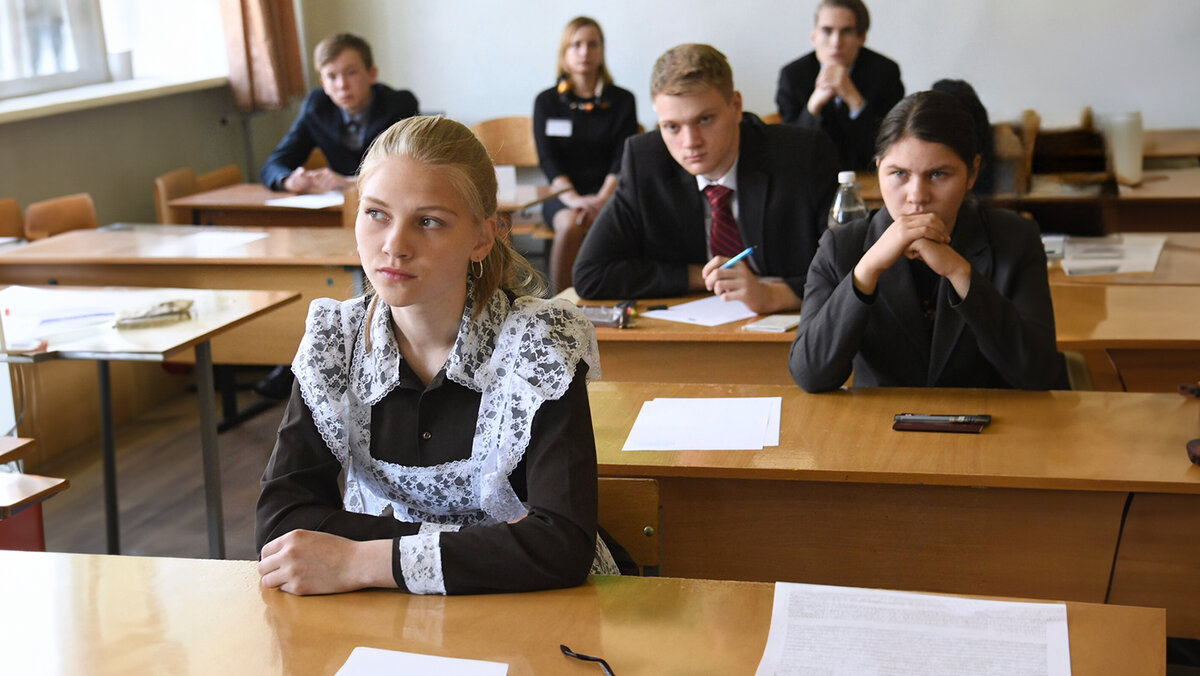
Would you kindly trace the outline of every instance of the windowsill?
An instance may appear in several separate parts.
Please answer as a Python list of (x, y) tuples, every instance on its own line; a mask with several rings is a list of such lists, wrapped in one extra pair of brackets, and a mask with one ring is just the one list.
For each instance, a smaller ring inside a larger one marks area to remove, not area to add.
[(228, 85), (228, 78), (223, 76), (196, 80), (181, 80), (162, 77), (150, 78), (138, 78), (117, 82), (110, 82), (13, 98), (0, 101), (0, 124), (44, 117), (65, 113), (201, 90), (217, 88)]

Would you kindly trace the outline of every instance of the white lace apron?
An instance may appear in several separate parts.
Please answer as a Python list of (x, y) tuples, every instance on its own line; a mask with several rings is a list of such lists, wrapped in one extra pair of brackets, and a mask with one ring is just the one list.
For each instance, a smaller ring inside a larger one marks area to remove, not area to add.
[[(570, 302), (522, 297), (511, 303), (505, 294), (497, 290), (478, 317), (471, 320), (471, 303), (467, 303), (458, 335), (445, 366), (446, 378), (482, 394), (470, 457), (427, 467), (394, 464), (371, 456), (371, 408), (399, 384), (401, 358), (392, 333), (390, 309), (379, 300), (366, 327), (368, 297), (341, 302), (330, 299), (315, 299), (310, 306), (305, 335), (292, 365), (301, 393), (323, 440), (343, 467), (345, 478), (343, 500), (346, 511), (391, 516), (402, 521), (422, 524), (419, 534), (400, 538), (401, 565), (406, 584), (413, 593), (445, 593), (440, 556), (440, 531), (509, 522), (528, 513), (507, 479), (521, 460), (529, 443), (532, 420), (543, 401), (561, 399), (572, 382), (576, 365), (582, 359), (588, 366), (588, 380), (599, 377), (598, 347), (590, 324)], [(593, 572), (615, 573), (615, 564), (599, 539)]]

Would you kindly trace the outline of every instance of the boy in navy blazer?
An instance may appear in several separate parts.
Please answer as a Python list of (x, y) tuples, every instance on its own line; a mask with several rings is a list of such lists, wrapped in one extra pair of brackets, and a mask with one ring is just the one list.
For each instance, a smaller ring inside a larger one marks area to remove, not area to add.
[(896, 62), (863, 46), (870, 23), (869, 12), (861, 0), (822, 0), (816, 10), (814, 26), (810, 38), (814, 51), (785, 66), (780, 73), (776, 97), (776, 102), (783, 123), (821, 129), (829, 134), (837, 148), (840, 170), (855, 170), (873, 168), (874, 140), (882, 119), (905, 94)]
[[(272, 189), (300, 193), (316, 193), (344, 189), (351, 184), (367, 148), (375, 137), (397, 121), (418, 114), (417, 98), (408, 90), (395, 90), (377, 82), (377, 71), (368, 42), (357, 36), (343, 33), (328, 37), (315, 46), (313, 63), (317, 64), (322, 86), (309, 93), (295, 122), (267, 160), (260, 173), (263, 184)], [(329, 166), (309, 171), (302, 166), (314, 148), (320, 148)]]
[[(659, 129), (627, 140), (617, 190), (596, 218), (576, 260), (572, 275), (576, 290), (583, 298), (639, 298), (677, 296), (708, 290), (727, 300), (741, 300), (753, 311), (763, 313), (798, 309), (807, 270), (827, 220), (827, 211), (836, 187), (835, 151), (828, 137), (820, 131), (762, 123), (755, 115), (743, 114), (740, 93), (734, 90), (731, 70), (725, 56), (709, 45), (687, 44), (670, 49), (657, 60), (651, 76), (651, 101), (659, 119)], [(754, 247), (753, 253), (726, 270), (720, 266), (746, 247)]]

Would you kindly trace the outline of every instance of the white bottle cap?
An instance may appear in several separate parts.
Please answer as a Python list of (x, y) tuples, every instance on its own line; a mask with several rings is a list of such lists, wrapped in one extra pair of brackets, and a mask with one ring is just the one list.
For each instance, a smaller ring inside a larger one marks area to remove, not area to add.
[(840, 171), (837, 176), (838, 184), (850, 184), (856, 182), (856, 176), (854, 171)]

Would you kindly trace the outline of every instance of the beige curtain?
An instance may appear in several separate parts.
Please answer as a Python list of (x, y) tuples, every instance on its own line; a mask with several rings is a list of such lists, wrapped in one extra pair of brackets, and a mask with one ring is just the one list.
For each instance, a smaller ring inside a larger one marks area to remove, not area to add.
[(229, 78), (237, 106), (243, 111), (280, 109), (286, 106), (292, 98), (304, 94), (303, 73), (295, 15), (292, 0), (220, 0), (229, 62)]

